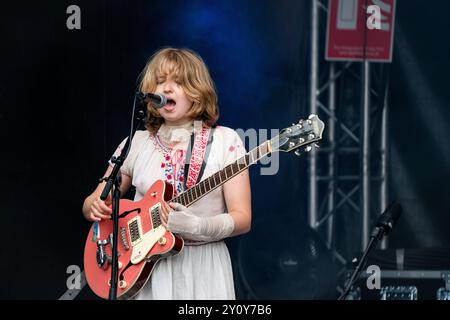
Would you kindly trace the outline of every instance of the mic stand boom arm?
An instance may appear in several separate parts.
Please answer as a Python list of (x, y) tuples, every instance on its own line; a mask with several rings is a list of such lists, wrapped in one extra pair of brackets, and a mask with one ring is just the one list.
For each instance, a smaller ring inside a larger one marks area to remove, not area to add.
[(341, 300), (345, 299), (354, 283), (358, 277), (367, 259), (368, 255), (372, 249), (376, 246), (379, 240), (381, 240), (384, 235), (389, 233), (392, 229), (399, 218), (402, 212), (402, 208), (400, 204), (394, 201), (390, 204), (382, 215), (378, 219), (376, 226), (371, 235), (370, 241), (364, 253), (347, 284), (346, 288), (342, 294), (338, 299)]
[(366, 262), (368, 256), (371, 251), (382, 237), (384, 233), (381, 229), (382, 228), (377, 227), (372, 234), (368, 245), (365, 251), (353, 273), (351, 278), (350, 279), (347, 283), (347, 285), (344, 291), (338, 300), (344, 300), (353, 286), (356, 280), (359, 276)]

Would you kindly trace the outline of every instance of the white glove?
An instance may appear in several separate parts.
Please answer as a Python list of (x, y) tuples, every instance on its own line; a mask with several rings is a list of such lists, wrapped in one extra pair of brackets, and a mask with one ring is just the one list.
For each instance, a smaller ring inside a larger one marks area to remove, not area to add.
[(212, 242), (221, 240), (231, 235), (234, 230), (234, 221), (230, 214), (220, 214), (208, 217), (199, 217), (193, 214), (191, 210), (184, 206), (178, 203), (171, 203), (174, 210), (169, 213), (168, 218), (167, 229), (172, 232), (180, 235), (184, 238), (191, 240)]

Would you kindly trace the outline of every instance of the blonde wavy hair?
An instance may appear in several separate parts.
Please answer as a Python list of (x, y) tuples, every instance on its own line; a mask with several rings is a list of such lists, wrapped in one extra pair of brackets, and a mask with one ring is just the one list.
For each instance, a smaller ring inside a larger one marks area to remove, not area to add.
[[(214, 125), (219, 118), (218, 100), (214, 83), (209, 73), (207, 66), (199, 55), (189, 49), (167, 48), (163, 48), (154, 53), (150, 58), (142, 72), (139, 88), (141, 92), (148, 93), (155, 93), (158, 78), (167, 74), (171, 74), (180, 83), (186, 94), (194, 103), (187, 114), (191, 119), (202, 120), (204, 124), (210, 127)], [(156, 133), (164, 121), (164, 119), (152, 104), (148, 102), (147, 107), (147, 119), (145, 126), (151, 133)]]

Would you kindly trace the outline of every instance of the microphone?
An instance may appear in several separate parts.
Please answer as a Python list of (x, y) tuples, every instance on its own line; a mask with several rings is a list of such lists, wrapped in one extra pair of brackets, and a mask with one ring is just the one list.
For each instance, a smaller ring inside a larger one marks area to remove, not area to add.
[(151, 93), (145, 93), (139, 92), (138, 91), (137, 96), (141, 101), (146, 103), (151, 102), (154, 107), (158, 109), (164, 107), (167, 103), (167, 99), (165, 95), (158, 93), (155, 94)]
[(380, 240), (383, 235), (387, 235), (392, 230), (400, 216), (402, 212), (402, 208), (400, 204), (394, 201), (390, 204), (378, 219), (374, 230), (372, 233), (372, 237), (376, 237)]
[(362, 257), (359, 262), (345, 288), (344, 293), (337, 299), (341, 300), (345, 299), (350, 291), (351, 287), (353, 286), (361, 271), (371, 250), (375, 247), (377, 243), (383, 236), (388, 234), (392, 229), (399, 218), (402, 212), (402, 208), (400, 204), (394, 201), (390, 204), (377, 220), (374, 230), (372, 231), (371, 238), (368, 245), (364, 252)]

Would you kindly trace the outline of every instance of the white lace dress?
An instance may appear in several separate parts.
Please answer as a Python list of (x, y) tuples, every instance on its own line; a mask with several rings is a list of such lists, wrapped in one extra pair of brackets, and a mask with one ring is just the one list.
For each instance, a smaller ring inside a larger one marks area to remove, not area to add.
[[(231, 262), (229, 253), (224, 241), (196, 245), (186, 245), (180, 254), (160, 261), (155, 268), (149, 282), (134, 299), (235, 299), (235, 295)], [(194, 127), (193, 122), (183, 126), (169, 126), (163, 125), (158, 132), (157, 136), (153, 136), (147, 131), (137, 131), (133, 140), (131, 149), (122, 169), (122, 173), (132, 177), (132, 183), (136, 188), (135, 200), (139, 200), (143, 197), (150, 186), (158, 179), (166, 180), (175, 185), (176, 189), (181, 192), (184, 178), (183, 170), (185, 157), (190, 135)], [(213, 141), (207, 163), (202, 180), (218, 171), (245, 154), (245, 149), (239, 136), (234, 130), (226, 127), (218, 126), (214, 131)], [(195, 215), (202, 216), (213, 216), (227, 211), (221, 186), (198, 201), (190, 207)], [(116, 149), (115, 155), (119, 154), (124, 142)]]

